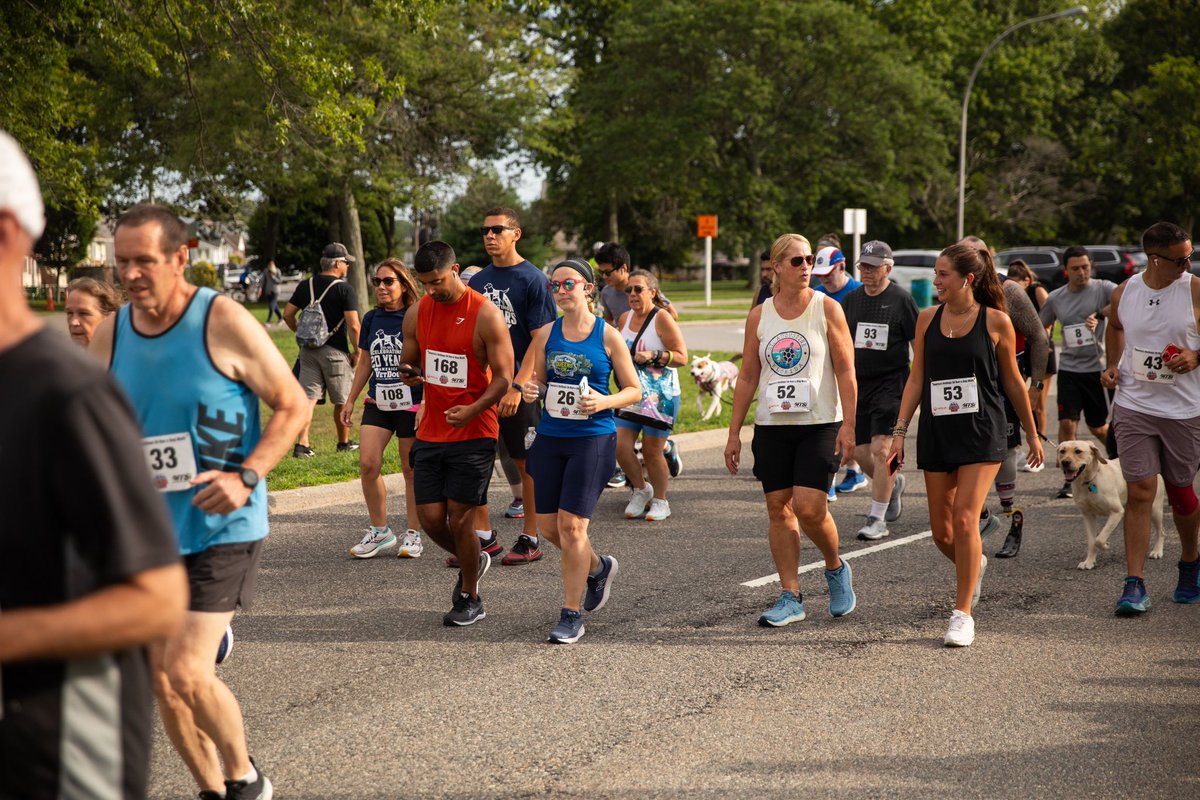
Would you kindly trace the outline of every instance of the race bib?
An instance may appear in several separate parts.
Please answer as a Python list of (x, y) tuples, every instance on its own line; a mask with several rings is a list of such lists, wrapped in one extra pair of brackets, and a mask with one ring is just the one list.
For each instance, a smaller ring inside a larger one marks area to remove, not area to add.
[(377, 384), (375, 393), (376, 407), (383, 411), (393, 411), (410, 409), (413, 404), (412, 392), (410, 387), (402, 383), (394, 384)]
[(160, 492), (170, 492), (183, 491), (191, 488), (190, 481), (197, 475), (193, 443), (189, 433), (184, 432), (143, 438), (141, 442), (146, 462), (149, 467), (154, 487)]
[(447, 353), (431, 349), (426, 351), (425, 377), (426, 381), (441, 386), (451, 388), (467, 388), (467, 355)]
[(588, 419), (588, 415), (579, 410), (578, 405), (580, 398), (580, 387), (574, 384), (551, 382), (548, 387), (545, 403), (546, 410), (552, 418), (583, 420)]
[(1133, 347), (1133, 355), (1132, 374), (1136, 380), (1160, 384), (1174, 384), (1177, 375), (1164, 366), (1164, 359), (1161, 352), (1142, 348)]
[(931, 408), (933, 416), (939, 416), (977, 413), (979, 410), (978, 393), (976, 378), (973, 376), (968, 378), (954, 379), (935, 381), (931, 383)]
[(854, 345), (856, 349), (881, 350), (886, 350), (888, 343), (889, 326), (885, 324), (876, 324), (859, 322), (857, 326)]
[(810, 412), (810, 385), (808, 379), (781, 379), (768, 382), (767, 388), (767, 405), (769, 413), (781, 413)]
[(1093, 331), (1089, 330), (1084, 323), (1070, 325), (1064, 325), (1062, 329), (1063, 339), (1063, 344), (1065, 348), (1075, 348), (1093, 345), (1096, 341)]

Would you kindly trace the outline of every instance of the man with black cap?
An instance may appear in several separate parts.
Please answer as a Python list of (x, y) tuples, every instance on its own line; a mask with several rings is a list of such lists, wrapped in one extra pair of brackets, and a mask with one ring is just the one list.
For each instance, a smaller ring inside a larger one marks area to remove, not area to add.
[(299, 284), (284, 311), (284, 322), (297, 336), (299, 351), (299, 379), (310, 402), (308, 419), (293, 450), (293, 456), (303, 458), (315, 456), (309, 439), (312, 412), (318, 402), (327, 391), (331, 401), (338, 442), (338, 452), (358, 450), (358, 445), (350, 441), (350, 429), (341, 422), (341, 409), (348, 397), (358, 353), (351, 350), (359, 340), (360, 325), (357, 296), (353, 288), (345, 279), (349, 264), (355, 261), (343, 244), (334, 242), (324, 248), (318, 274)]

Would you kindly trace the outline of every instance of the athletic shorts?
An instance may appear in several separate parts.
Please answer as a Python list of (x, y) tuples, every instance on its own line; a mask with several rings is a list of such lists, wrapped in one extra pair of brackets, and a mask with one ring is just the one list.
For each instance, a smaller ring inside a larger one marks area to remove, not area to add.
[(839, 466), (839, 458), (834, 454), (840, 422), (806, 425), (783, 425), (755, 426), (752, 447), (754, 458), (753, 474), (762, 483), (764, 494), (800, 486), (828, 493)]
[(410, 450), (410, 461), (414, 474), (414, 492), (417, 505), (441, 503), (447, 500), (470, 506), (487, 505), (487, 495), (496, 455), (496, 439), (486, 438), (449, 442), (429, 442), (418, 438)]
[(1057, 391), (1058, 417), (1060, 421), (1069, 420), (1078, 421), (1082, 412), (1088, 426), (1092, 428), (1099, 428), (1106, 424), (1108, 417), (1108, 408), (1105, 396), (1106, 391), (1101, 385), (1099, 372), (1079, 373), (1060, 371), (1057, 376)]
[(514, 416), (508, 417), (499, 416), (499, 436), (504, 442), (505, 447), (511, 458), (515, 460), (522, 460), (526, 459), (525, 448), (525, 437), (529, 428), (537, 428), (541, 418), (541, 407), (540, 402), (527, 402), (522, 399)]
[(237, 608), (250, 609), (254, 598), (263, 540), (257, 541), (214, 545), (206, 550), (183, 556), (190, 592), (190, 612), (232, 612)]
[(536, 514), (553, 514), (561, 509), (581, 517), (591, 518), (598, 500), (615, 469), (616, 433), (575, 438), (559, 437), (539, 434), (527, 454), (527, 470), (534, 481)]
[(360, 426), (370, 426), (384, 429), (392, 432), (399, 438), (415, 438), (416, 423), (416, 411), (382, 411), (373, 403), (365, 403)]
[[(645, 437), (668, 438), (673, 431), (673, 427), (666, 429), (657, 428), (634, 421), (624, 419), (614, 416), (616, 427), (634, 431), (635, 437), (639, 432)], [(681, 403), (681, 394), (672, 398), (673, 406), (673, 417), (678, 420)]]
[(869, 378), (862, 378), (858, 384), (858, 397), (856, 411), (856, 445), (869, 445), (873, 436), (890, 435), (898, 419), (901, 399), (908, 376), (908, 368), (890, 374)]
[(1187, 419), (1164, 419), (1117, 405), (1114, 409), (1114, 422), (1122, 474), (1126, 481), (1133, 482), (1161, 474), (1166, 484), (1180, 487), (1193, 485), (1200, 463), (1200, 416)]
[(348, 354), (329, 345), (318, 348), (300, 347), (299, 352), (299, 380), (309, 400), (320, 400), (324, 392), (328, 392), (331, 401), (337, 405), (343, 404), (348, 397), (354, 371)]

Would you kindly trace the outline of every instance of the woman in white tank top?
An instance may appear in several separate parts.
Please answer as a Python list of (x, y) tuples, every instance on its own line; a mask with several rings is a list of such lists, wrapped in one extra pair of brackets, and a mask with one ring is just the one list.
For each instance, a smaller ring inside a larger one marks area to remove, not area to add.
[(856, 603), (850, 566), (838, 556), (838, 531), (827, 506), (828, 492), (841, 461), (854, 453), (856, 391), (852, 339), (839, 303), (809, 287), (813, 255), (809, 241), (796, 233), (779, 236), (770, 250), (778, 292), (751, 311), (746, 321), (742, 364), (735, 393), (725, 460), (731, 475), (739, 472), (741, 450), (740, 431), (756, 389), (758, 396), (753, 443), (755, 477), (763, 484), (769, 521), (769, 543), (783, 589), (776, 603), (758, 618), (760, 625), (778, 627), (806, 618), (798, 580), (801, 529), (823, 554), (830, 597), (831, 616), (849, 615)]

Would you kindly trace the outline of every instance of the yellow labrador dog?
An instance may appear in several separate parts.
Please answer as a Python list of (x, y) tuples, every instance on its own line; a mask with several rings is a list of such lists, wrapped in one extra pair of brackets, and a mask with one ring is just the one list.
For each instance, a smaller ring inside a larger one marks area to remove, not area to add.
[[(1057, 452), (1059, 464), (1066, 480), (1072, 482), (1073, 498), (1082, 515), (1087, 537), (1087, 552), (1085, 560), (1076, 565), (1082, 570), (1094, 569), (1097, 550), (1107, 550), (1109, 536), (1123, 519), (1127, 498), (1127, 487), (1121, 473), (1118, 460), (1108, 461), (1094, 443), (1078, 440), (1070, 440), (1060, 443)], [(1153, 559), (1162, 558), (1165, 538), (1162, 502), (1165, 492), (1163, 481), (1159, 476), (1156, 500), (1151, 511), (1151, 534), (1157, 533), (1148, 556)], [(1102, 526), (1097, 534), (1096, 523), (1102, 520)]]

